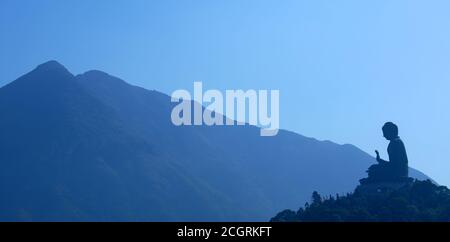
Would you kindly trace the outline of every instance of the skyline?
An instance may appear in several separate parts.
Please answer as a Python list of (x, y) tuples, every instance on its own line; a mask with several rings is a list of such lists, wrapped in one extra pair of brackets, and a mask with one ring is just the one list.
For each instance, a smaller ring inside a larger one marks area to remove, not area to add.
[(151, 2), (147, 1), (95, 1), (48, 1), (30, 2), (5, 0), (0, 3), (0, 30), (7, 38), (0, 39), (0, 86), (7, 84), (42, 63), (52, 59), (59, 61), (76, 75), (92, 69), (99, 69), (133, 84), (169, 94), (178, 89), (191, 89), (193, 81), (202, 81), (207, 89), (280, 89), (280, 128), (322, 140), (353, 144), (372, 155), (375, 149), (381, 150), (382, 157), (387, 158), (386, 150), (387, 144), (381, 133), (381, 127), (387, 120), (399, 124), (400, 134), (406, 144), (411, 166), (424, 172), (441, 184), (450, 185), (448, 174), (450, 165), (445, 159), (446, 144), (450, 133), (446, 125), (450, 119), (450, 113), (446, 109), (450, 99), (446, 93), (450, 88), (450, 18), (447, 14), (450, 4), (444, 1), (408, 1), (365, 3), (354, 1), (341, 1), (337, 3), (329, 1), (244, 1), (182, 1)]

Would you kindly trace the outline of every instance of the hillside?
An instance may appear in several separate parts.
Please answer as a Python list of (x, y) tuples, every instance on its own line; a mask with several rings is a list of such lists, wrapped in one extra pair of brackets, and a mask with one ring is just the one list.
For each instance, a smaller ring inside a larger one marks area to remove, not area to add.
[(280, 213), (275, 217), (270, 220), (274, 222), (443, 222), (441, 221), (450, 222), (450, 190), (444, 186), (439, 186), (429, 181), (419, 181), (415, 180), (412, 184), (406, 185), (397, 190), (383, 190), (372, 194), (363, 192), (359, 190), (345, 196), (339, 196), (323, 198), (316, 192), (313, 193), (311, 203), (307, 204), (296, 212), (290, 210), (286, 210)]
[[(296, 207), (299, 201), (308, 201), (310, 191), (316, 190), (324, 194), (346, 193), (352, 190), (358, 178), (363, 176), (368, 166), (373, 162), (373, 158), (352, 145), (340, 145), (327, 141), (320, 141), (283, 130), (275, 137), (260, 137), (258, 128), (249, 125), (213, 127), (199, 126), (174, 127), (169, 119), (172, 105), (168, 95), (130, 85), (124, 81), (100, 71), (91, 71), (75, 76), (59, 63), (51, 61), (39, 66), (35, 69), (0, 89), (0, 220), (7, 221), (265, 221), (280, 209)], [(415, 177), (422, 179), (427, 177), (418, 171), (410, 170)]]

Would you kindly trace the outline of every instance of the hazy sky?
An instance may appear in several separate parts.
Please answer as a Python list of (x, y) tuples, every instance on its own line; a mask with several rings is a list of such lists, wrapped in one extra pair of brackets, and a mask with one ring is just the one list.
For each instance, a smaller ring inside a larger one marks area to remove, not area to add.
[(73, 0), (36, 1), (0, 0), (0, 86), (8, 83), (41, 63), (51, 59), (58, 60), (75, 74), (92, 69), (100, 69), (134, 84), (168, 93), (181, 88), (192, 90), (193, 81), (203, 81), (206, 89), (280, 89), (281, 121), (282, 128), (320, 139), (353, 144), (372, 154), (374, 149), (379, 149), (385, 158), (387, 142), (382, 138), (381, 127), (385, 121), (392, 121), (398, 124), (409, 153), (411, 166), (419, 169), (444, 185), (450, 185), (450, 160), (447, 156), (450, 133), (450, 1), (389, 1), (316, 1), (268, 1), (254, 0), (193, 1)]

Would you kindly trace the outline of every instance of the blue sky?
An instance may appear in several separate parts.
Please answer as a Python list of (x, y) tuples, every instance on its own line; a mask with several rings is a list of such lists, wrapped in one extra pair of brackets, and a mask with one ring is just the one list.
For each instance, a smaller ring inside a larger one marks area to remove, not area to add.
[(254, 0), (192, 1), (186, 0), (170, 1), (52, 0), (39, 1), (1, 0), (0, 5), (0, 86), (8, 83), (41, 63), (51, 59), (58, 60), (75, 74), (92, 69), (100, 69), (134, 84), (168, 93), (181, 88), (192, 90), (193, 81), (202, 81), (206, 89), (280, 89), (280, 120), (282, 128), (320, 139), (353, 144), (372, 154), (374, 149), (379, 149), (385, 158), (387, 142), (382, 138), (381, 127), (385, 121), (392, 121), (400, 125), (400, 134), (407, 146), (411, 166), (419, 169), (445, 185), (450, 185), (450, 162), (446, 156), (449, 145), (450, 94), (450, 1), (399, 1), (312, 1), (268, 1)]

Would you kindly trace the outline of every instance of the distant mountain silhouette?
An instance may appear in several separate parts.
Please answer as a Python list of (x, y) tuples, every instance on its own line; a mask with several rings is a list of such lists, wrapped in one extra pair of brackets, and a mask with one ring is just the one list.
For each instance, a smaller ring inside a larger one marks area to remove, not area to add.
[[(260, 137), (258, 128), (251, 126), (221, 126), (217, 127), (195, 126), (175, 127), (170, 120), (170, 113), (173, 106), (168, 95), (127, 84), (122, 80), (99, 71), (91, 71), (75, 76), (54, 60), (39, 66), (34, 70), (0, 89), (0, 220), (7, 221), (256, 221), (266, 221), (274, 214), (284, 208), (295, 208), (300, 201), (308, 201), (310, 192), (316, 190), (323, 194), (333, 194), (351, 191), (374, 158), (351, 145), (338, 145), (328, 141), (320, 141), (283, 130), (275, 137)], [(421, 179), (428, 178), (418, 171), (410, 170), (411, 176)]]

